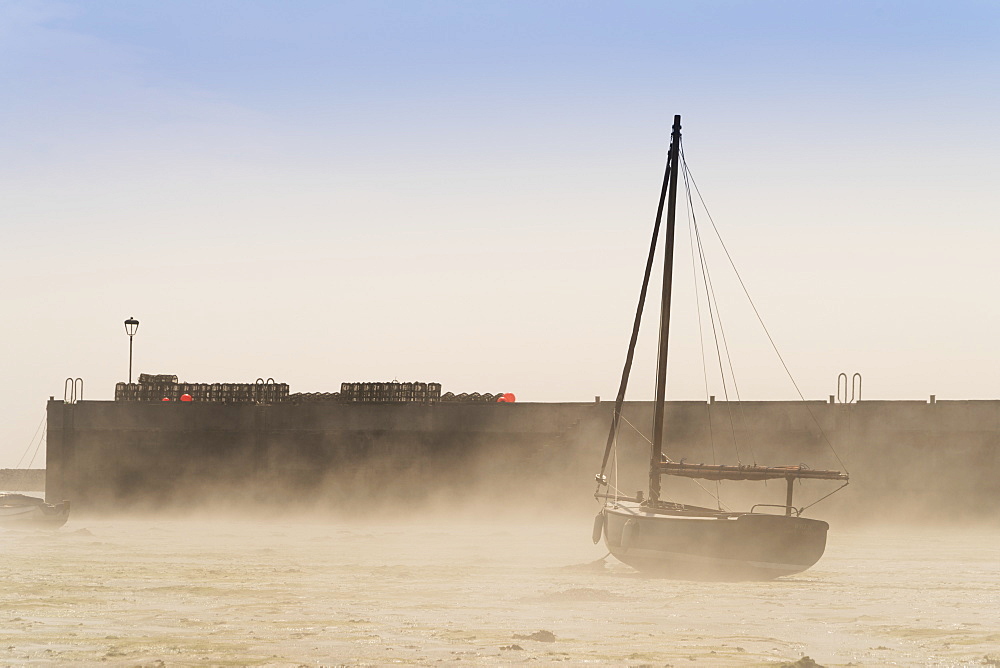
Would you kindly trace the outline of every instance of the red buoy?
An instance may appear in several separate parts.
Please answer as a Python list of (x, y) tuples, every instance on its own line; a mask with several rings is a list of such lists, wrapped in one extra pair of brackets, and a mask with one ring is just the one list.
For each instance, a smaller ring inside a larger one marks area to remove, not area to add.
[(503, 398), (506, 402), (513, 403), (516, 401), (516, 396), (512, 393), (504, 393)]
[(500, 395), (502, 396), (497, 397), (496, 402), (501, 403), (506, 402), (507, 400), (504, 395)]
[(161, 401), (163, 402), (167, 402), (171, 401), (171, 399), (167, 397), (163, 397)]
[(184, 393), (179, 397), (180, 401), (185, 402), (189, 402), (193, 400), (192, 396), (189, 394)]

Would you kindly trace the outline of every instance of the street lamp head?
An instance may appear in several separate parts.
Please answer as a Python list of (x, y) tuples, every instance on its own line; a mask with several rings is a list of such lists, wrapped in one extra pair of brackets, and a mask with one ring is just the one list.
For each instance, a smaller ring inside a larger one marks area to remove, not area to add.
[(124, 321), (125, 330), (127, 335), (131, 337), (135, 335), (136, 332), (139, 325), (139, 321), (131, 317)]

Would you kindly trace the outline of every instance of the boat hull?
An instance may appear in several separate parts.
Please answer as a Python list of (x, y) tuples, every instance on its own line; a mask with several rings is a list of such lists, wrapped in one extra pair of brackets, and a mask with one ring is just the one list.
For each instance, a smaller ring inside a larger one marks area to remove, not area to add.
[(822, 521), (798, 517), (751, 513), (719, 513), (695, 511), (655, 511), (635, 503), (620, 502), (604, 508), (603, 533), (606, 545), (613, 556), (624, 563), (651, 575), (684, 579), (736, 580), (765, 580), (802, 572), (816, 563), (825, 551), (828, 524)]
[(70, 504), (67, 500), (57, 504), (47, 504), (38, 499), (17, 494), (1, 494), (0, 499), (0, 527), (8, 529), (34, 529), (38, 528), (55, 529), (64, 525), (68, 519), (70, 508)]

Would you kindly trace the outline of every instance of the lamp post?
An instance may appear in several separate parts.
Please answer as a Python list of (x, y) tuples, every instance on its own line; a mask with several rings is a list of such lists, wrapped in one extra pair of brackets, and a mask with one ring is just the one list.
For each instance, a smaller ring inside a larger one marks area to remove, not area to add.
[(129, 384), (132, 384), (132, 341), (139, 325), (139, 321), (131, 317), (123, 322), (124, 324), (126, 333), (129, 337)]

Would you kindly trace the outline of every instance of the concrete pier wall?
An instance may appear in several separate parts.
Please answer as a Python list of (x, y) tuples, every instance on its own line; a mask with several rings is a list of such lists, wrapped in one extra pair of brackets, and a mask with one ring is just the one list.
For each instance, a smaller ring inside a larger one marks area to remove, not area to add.
[[(528, 502), (572, 505), (586, 502), (593, 493), (613, 408), (612, 403), (496, 404), (442, 403), (434, 405), (384, 404), (225, 405), (208, 403), (48, 402), (47, 500), (72, 499), (75, 510), (160, 510), (214, 504), (304, 505), (322, 509), (396, 507), (459, 498), (490, 503)], [(677, 461), (775, 465), (799, 464), (850, 471), (852, 485), (823, 505), (822, 515), (877, 513), (888, 518), (911, 516), (977, 520), (996, 518), (1000, 509), (1000, 401), (870, 401), (847, 405), (819, 402), (667, 403), (667, 454)], [(646, 486), (648, 445), (640, 431), (650, 432), (652, 402), (627, 402), (623, 413), (625, 420), (617, 443), (618, 483), (627, 494)], [(721, 486), (723, 500), (738, 510), (743, 503), (783, 503), (784, 484), (728, 483)], [(664, 478), (665, 495), (686, 502), (714, 506), (715, 483)], [(795, 506), (805, 505), (837, 487), (820, 481), (796, 485)]]

